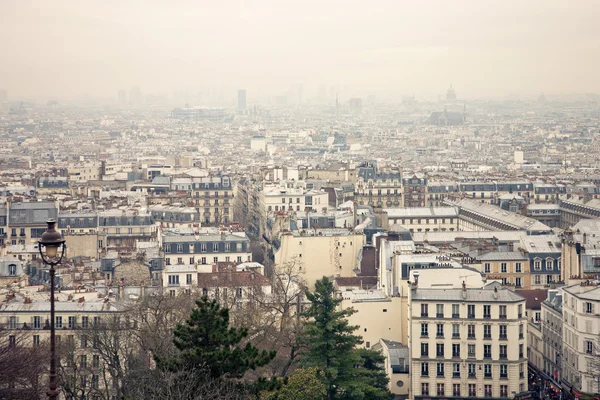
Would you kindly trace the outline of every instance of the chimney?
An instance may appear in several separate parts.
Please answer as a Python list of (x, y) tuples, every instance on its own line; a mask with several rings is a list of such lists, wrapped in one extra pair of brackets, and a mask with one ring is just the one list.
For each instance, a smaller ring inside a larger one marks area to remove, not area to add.
[(495, 299), (498, 299), (498, 289), (496, 285), (494, 288), (493, 298)]
[(465, 299), (467, 298), (467, 294), (466, 283), (463, 279), (462, 286), (462, 290), (461, 294), (463, 299)]
[(585, 233), (583, 233), (583, 243), (581, 243), (585, 246), (587, 243), (587, 234)]
[(255, 276), (254, 277), (254, 272), (251, 272), (250, 275), (250, 280), (254, 280)]
[(414, 280), (414, 284), (413, 286), (415, 290), (418, 286), (418, 281), (419, 275), (420, 275), (418, 271), (416, 271), (413, 274)]

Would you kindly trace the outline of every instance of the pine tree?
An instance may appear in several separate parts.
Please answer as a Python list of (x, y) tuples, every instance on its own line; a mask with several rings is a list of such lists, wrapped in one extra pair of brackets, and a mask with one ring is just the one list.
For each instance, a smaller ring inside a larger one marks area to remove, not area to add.
[(275, 352), (260, 351), (250, 343), (240, 347), (240, 343), (248, 334), (246, 329), (229, 328), (229, 309), (221, 308), (216, 301), (204, 296), (196, 302), (196, 306), (192, 311), (190, 317), (185, 323), (177, 325), (174, 331), (174, 343), (179, 352), (175, 357), (165, 364), (170, 370), (194, 370), (205, 369), (209, 372), (209, 376), (214, 379), (219, 379), (226, 376), (233, 378), (241, 377), (245, 372), (267, 364), (274, 358)]
[(389, 399), (391, 396), (386, 386), (388, 381), (384, 371), (376, 365), (382, 360), (375, 352), (356, 349), (362, 342), (362, 338), (354, 333), (358, 327), (349, 325), (347, 318), (356, 312), (352, 308), (338, 309), (342, 299), (334, 297), (334, 289), (332, 281), (325, 277), (315, 283), (315, 292), (307, 292), (306, 297), (312, 303), (304, 315), (310, 319), (306, 324), (305, 331), (301, 340), (309, 348), (302, 358), (301, 365), (308, 367), (316, 367), (322, 371), (322, 380), (326, 387), (326, 398), (330, 400), (335, 399)]

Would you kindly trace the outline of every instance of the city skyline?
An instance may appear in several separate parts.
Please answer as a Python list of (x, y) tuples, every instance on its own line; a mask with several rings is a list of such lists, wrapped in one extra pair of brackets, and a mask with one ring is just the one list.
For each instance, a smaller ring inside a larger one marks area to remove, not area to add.
[(592, 78), (600, 63), (597, 47), (600, 31), (594, 24), (594, 16), (600, 14), (600, 4), (582, 1), (576, 8), (563, 1), (539, 2), (488, 2), (483, 6), (477, 2), (465, 0), (451, 3), (433, 1), (422, 4), (383, 2), (367, 7), (361, 3), (329, 2), (323, 6), (315, 2), (282, 5), (270, 0), (250, 5), (241, 1), (218, 4), (179, 2), (167, 5), (159, 2), (144, 3), (144, 8), (131, 1), (115, 3), (110, 7), (103, 3), (52, 2), (4, 3), (1, 7), (0, 30), (4, 37), (15, 38), (0, 43), (0, 50), (9, 63), (3, 64), (0, 85), (12, 98), (51, 97), (73, 99), (86, 94), (92, 97), (116, 97), (117, 90), (140, 86), (146, 93), (172, 93), (179, 87), (210, 85), (230, 85), (263, 96), (277, 96), (299, 81), (314, 92), (321, 84), (348, 86), (354, 95), (411, 96), (434, 99), (451, 84), (458, 88), (460, 98), (536, 96), (543, 92), (547, 94), (600, 92), (600, 82)]

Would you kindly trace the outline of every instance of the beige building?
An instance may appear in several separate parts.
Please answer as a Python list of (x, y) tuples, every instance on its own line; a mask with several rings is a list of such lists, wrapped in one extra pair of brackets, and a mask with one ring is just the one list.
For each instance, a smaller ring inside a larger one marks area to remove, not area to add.
[(341, 292), (342, 299), (341, 308), (352, 308), (357, 312), (348, 318), (350, 325), (355, 325), (359, 327), (356, 333), (360, 335), (363, 339), (363, 347), (370, 348), (382, 339), (384, 339), (403, 343), (407, 343), (407, 323), (408, 315), (407, 300), (399, 297), (386, 297), (380, 290), (354, 290)]
[(393, 225), (400, 225), (411, 232), (435, 232), (454, 231), (458, 230), (458, 213), (456, 209), (452, 207), (413, 207), (411, 208), (389, 208), (384, 210), (387, 215), (387, 224), (382, 224), (383, 229), (387, 229)]
[(532, 278), (530, 274), (530, 265), (529, 258), (520, 252), (490, 252), (478, 258), (481, 263), (486, 279), (501, 281), (503, 286), (518, 289), (530, 289), (533, 282), (531, 282)]
[(527, 391), (527, 322), (525, 314), (525, 299), (505, 288), (500, 289), (496, 286), (476, 289), (461, 288), (457, 289), (419, 288), (419, 277), (415, 276), (409, 295), (409, 344), (411, 364), (411, 399), (448, 398), (513, 398), (516, 394)]
[(598, 362), (600, 348), (598, 332), (600, 332), (600, 286), (590, 282), (578, 284), (563, 288), (563, 304), (562, 308), (563, 326), (562, 338), (563, 342), (562, 369), (563, 375), (562, 379), (576, 396), (600, 394), (600, 372)]
[(410, 389), (410, 367), (409, 350), (407, 346), (395, 341), (380, 339), (371, 349), (381, 352), (385, 359), (384, 368), (389, 379), (388, 388), (396, 399), (403, 399), (408, 397)]
[(355, 270), (359, 270), (362, 251), (366, 239), (363, 233), (350, 232), (346, 229), (336, 229), (308, 230), (282, 233), (278, 238), (278, 245), (274, 244), (275, 252), (275, 264), (280, 265), (290, 262), (299, 261), (306, 281), (311, 289), (316, 281), (324, 276), (331, 277), (348, 277), (355, 276)]

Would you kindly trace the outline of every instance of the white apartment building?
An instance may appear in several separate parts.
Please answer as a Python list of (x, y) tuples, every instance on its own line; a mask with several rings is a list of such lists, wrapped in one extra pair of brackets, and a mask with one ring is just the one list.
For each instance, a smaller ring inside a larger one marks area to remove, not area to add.
[(172, 288), (197, 286), (198, 282), (198, 273), (209, 273), (213, 271), (213, 265), (222, 262), (229, 262), (239, 264), (252, 261), (252, 254), (250, 248), (250, 241), (244, 232), (220, 232), (216, 229), (205, 229), (197, 232), (180, 230), (165, 230), (162, 235), (162, 248), (164, 253), (165, 265), (163, 271), (163, 286)]
[(318, 212), (328, 208), (328, 193), (314, 190), (307, 190), (303, 181), (282, 181), (281, 185), (265, 187), (260, 194), (260, 202), (263, 214), (282, 211), (294, 211), (298, 212), (313, 211)]
[(587, 395), (593, 396), (600, 394), (600, 366), (598, 362), (600, 347), (600, 286), (594, 283), (585, 281), (581, 283), (563, 288), (563, 303), (562, 307), (563, 327), (562, 342), (563, 350), (562, 363), (563, 383), (570, 392), (578, 398)]
[(542, 373), (549, 377), (557, 389), (561, 387), (562, 373), (563, 335), (563, 316), (562, 312), (563, 302), (563, 293), (561, 289), (548, 291), (548, 297), (541, 305), (541, 327), (543, 346), (542, 350), (543, 354), (543, 361), (541, 367)]
[(412, 232), (431, 232), (458, 231), (458, 210), (452, 207), (417, 207), (415, 208), (389, 208), (385, 209), (387, 216), (388, 226), (383, 228), (386, 228), (395, 224), (400, 225)]
[(525, 299), (511, 291), (494, 285), (489, 285), (481, 289), (461, 288), (457, 289), (419, 288), (418, 276), (414, 277), (409, 295), (409, 338), (411, 381), (410, 399), (428, 399), (433, 398), (456, 399), (472, 398), (503, 399), (513, 398), (519, 393), (527, 391), (527, 319), (525, 313)]

